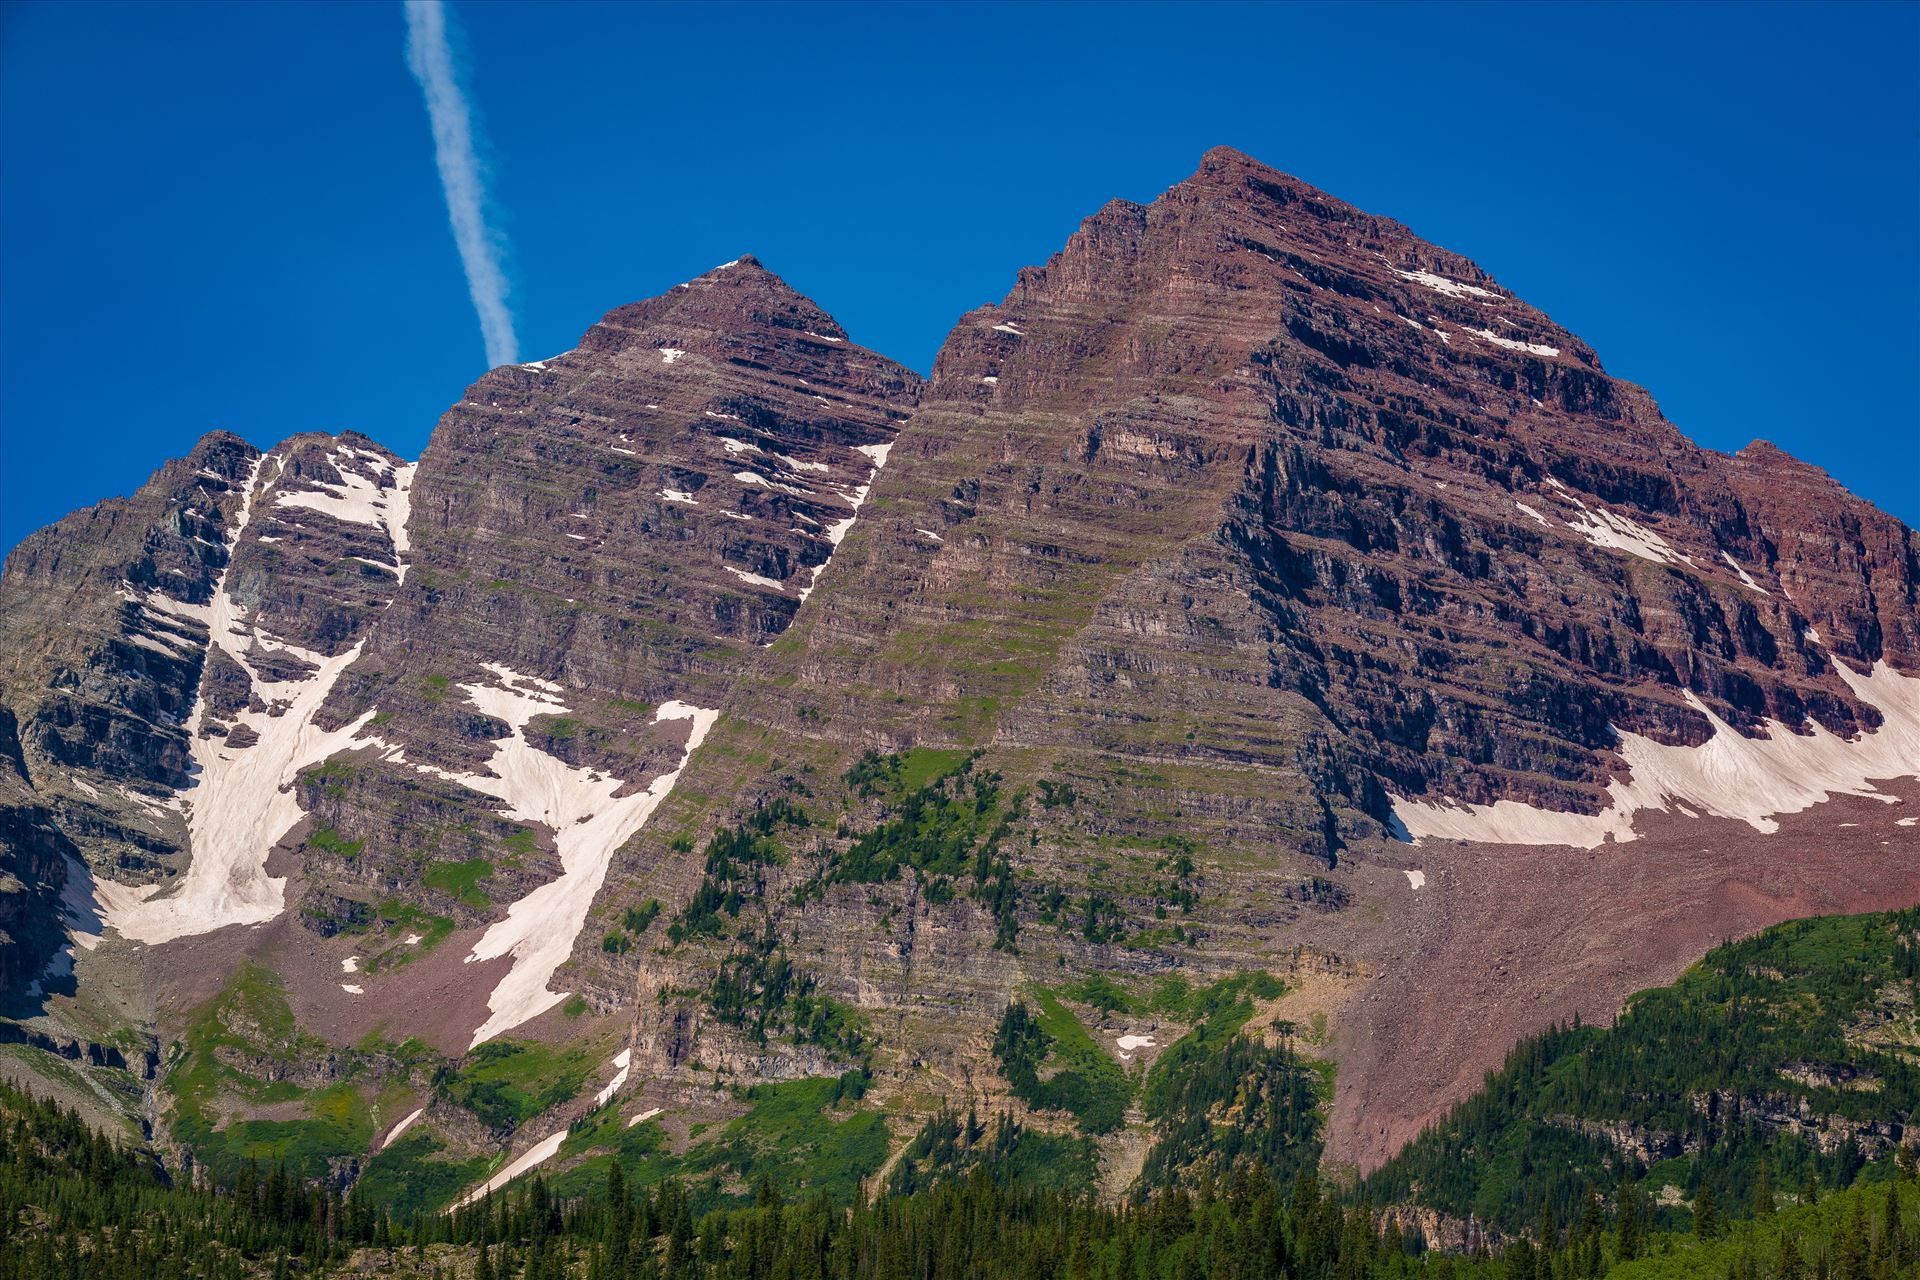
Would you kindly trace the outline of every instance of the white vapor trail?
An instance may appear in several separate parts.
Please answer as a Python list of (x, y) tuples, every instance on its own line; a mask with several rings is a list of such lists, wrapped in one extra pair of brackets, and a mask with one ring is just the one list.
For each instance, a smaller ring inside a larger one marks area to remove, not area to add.
[(517, 362), (517, 342), (507, 301), (508, 284), (499, 259), (500, 236), (486, 223), (486, 191), (475, 149), (469, 104), (460, 87), (447, 34), (444, 0), (404, 0), (409, 67), (422, 89), (432, 125), (438, 169), (454, 234), (482, 331), (490, 368)]

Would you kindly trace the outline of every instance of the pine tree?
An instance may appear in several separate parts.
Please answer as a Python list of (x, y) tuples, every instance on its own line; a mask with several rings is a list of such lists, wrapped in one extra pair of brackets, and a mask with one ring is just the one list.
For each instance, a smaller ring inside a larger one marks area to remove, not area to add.
[(1623, 1169), (1616, 1201), (1616, 1257), (1621, 1261), (1630, 1261), (1639, 1257), (1644, 1243), (1644, 1225), (1639, 1196), (1628, 1170)]
[(1775, 1195), (1771, 1179), (1770, 1162), (1764, 1157), (1760, 1160), (1753, 1194), (1753, 1203), (1752, 1210), (1754, 1217), (1763, 1219), (1771, 1216), (1775, 1210)]
[(1703, 1181), (1693, 1203), (1693, 1229), (1695, 1234), (1706, 1241), (1719, 1238), (1724, 1228), (1724, 1220), (1717, 1205), (1710, 1185)]
[(1806, 1266), (1796, 1235), (1790, 1231), (1782, 1231), (1778, 1241), (1778, 1250), (1774, 1266), (1773, 1280), (1806, 1280)]

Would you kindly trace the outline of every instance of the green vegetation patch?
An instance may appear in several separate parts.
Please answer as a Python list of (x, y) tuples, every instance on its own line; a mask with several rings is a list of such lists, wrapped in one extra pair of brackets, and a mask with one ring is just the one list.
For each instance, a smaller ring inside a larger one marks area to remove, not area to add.
[(775, 834), (783, 828), (805, 828), (810, 822), (804, 810), (782, 797), (770, 801), (737, 825), (716, 833), (707, 844), (704, 877), (689, 903), (669, 928), (669, 939), (676, 945), (693, 936), (718, 936), (723, 930), (722, 914), (736, 920), (745, 901), (759, 896), (765, 885), (759, 869), (776, 863), (783, 857)]
[(770, 1032), (785, 1033), (796, 1043), (815, 1043), (832, 1049), (852, 1060), (865, 1058), (864, 1021), (855, 1010), (819, 991), (816, 977), (792, 964), (769, 923), (759, 936), (728, 953), (706, 993), (707, 1003), (721, 1021), (743, 1029), (760, 1043), (766, 1043)]
[[(263, 967), (246, 962), (221, 993), (194, 1011), (165, 1081), (174, 1101), (171, 1118), (174, 1132), (217, 1177), (232, 1178), (247, 1161), (284, 1165), (295, 1177), (325, 1178), (334, 1162), (363, 1153), (373, 1136), (367, 1103), (354, 1083), (345, 1080), (311, 1092), (288, 1080), (268, 1078), (330, 1051), (326, 1045), (299, 1032), (277, 976)], [(234, 1100), (256, 1107), (303, 1101), (305, 1116), (281, 1119), (242, 1118), (221, 1124), (222, 1108)]]
[(495, 1039), (476, 1047), (455, 1071), (436, 1085), (443, 1099), (468, 1110), (496, 1131), (519, 1124), (577, 1095), (598, 1060), (592, 1048), (578, 1045), (555, 1046), (531, 1040)]
[(422, 883), (447, 895), (476, 910), (481, 910), (491, 905), (491, 897), (478, 887), (478, 882), (492, 875), (495, 869), (494, 864), (488, 859), (476, 857), (457, 862), (441, 862), (427, 868), (421, 877)]
[[(846, 850), (832, 853), (796, 895), (800, 903), (821, 896), (827, 886), (839, 883), (876, 884), (897, 879), (910, 868), (924, 884), (929, 898), (938, 903), (952, 897), (955, 879), (971, 877), (970, 895), (993, 915), (996, 923), (995, 949), (1012, 950), (1018, 933), (1019, 894), (1012, 865), (1000, 848), (1021, 810), (1021, 796), (1003, 797), (999, 772), (975, 772), (979, 752), (920, 751), (886, 757), (868, 751), (845, 776), (850, 789), (861, 795), (888, 795), (890, 816), (877, 826), (857, 836)], [(924, 776), (926, 783), (906, 789)]]
[(993, 1054), (1015, 1095), (1036, 1109), (1064, 1111), (1072, 1115), (1084, 1133), (1105, 1133), (1121, 1127), (1135, 1087), (1121, 1066), (1098, 1045), (1077, 1018), (1051, 991), (1038, 986), (1027, 989), (1033, 1005), (1017, 999), (1006, 1009), (993, 1041)]
[(998, 1186), (1018, 1185), (1080, 1195), (1095, 1189), (1099, 1172), (1099, 1150), (1093, 1138), (1077, 1134), (1053, 1134), (1020, 1124), (1006, 1114), (995, 1117), (991, 1124), (982, 1124), (972, 1112), (963, 1118), (945, 1109), (928, 1120), (907, 1146), (887, 1183), (889, 1195), (909, 1195), (948, 1180), (962, 1179), (978, 1168)]
[(364, 848), (364, 840), (349, 840), (330, 827), (319, 827), (308, 837), (307, 845), (346, 860), (356, 857)]
[[(455, 922), (451, 917), (430, 913), (409, 902), (395, 897), (378, 905), (376, 914), (392, 943), (363, 962), (363, 969), (369, 973), (388, 971), (401, 967), (420, 955), (430, 951), (454, 931)], [(410, 944), (405, 939), (418, 936), (420, 941)]]
[[(1803, 1123), (1910, 1125), (1920, 1095), (1920, 1064), (1912, 1052), (1920, 910), (1796, 921), (1715, 949), (1671, 986), (1637, 994), (1611, 1028), (1560, 1025), (1515, 1047), (1487, 1085), (1368, 1179), (1378, 1202), (1418, 1189), (1423, 1201), (1462, 1218), (1469, 1212), (1506, 1230), (1532, 1224), (1544, 1208), (1565, 1219), (1577, 1211), (1589, 1185), (1612, 1186), (1625, 1174), (1674, 1189), (1653, 1214), (1653, 1226), (1679, 1230), (1690, 1224), (1689, 1205), (1705, 1191), (1722, 1206), (1751, 1205), (1763, 1177), (1787, 1195), (1891, 1175), (1891, 1163), (1848, 1141), (1822, 1147), (1796, 1130)], [(1595, 1135), (1620, 1126), (1651, 1148), (1652, 1169)], [(1731, 1099), (1729, 1104), (1701, 1106), (1702, 1098)]]
[(739, 1093), (750, 1109), (716, 1131), (709, 1131), (682, 1155), (669, 1155), (660, 1126), (650, 1123), (615, 1130), (618, 1120), (599, 1120), (595, 1138), (611, 1138), (611, 1145), (555, 1179), (554, 1191), (561, 1196), (581, 1194), (603, 1183), (608, 1165), (618, 1163), (628, 1181), (642, 1187), (677, 1177), (699, 1185), (696, 1202), (706, 1208), (748, 1200), (764, 1177), (783, 1195), (805, 1191), (844, 1204), (857, 1199), (862, 1183), (884, 1164), (892, 1141), (881, 1113), (859, 1108), (869, 1077), (862, 1069), (836, 1077), (820, 1077), (754, 1086)]
[(428, 1129), (416, 1125), (390, 1146), (382, 1149), (367, 1163), (355, 1188), (358, 1195), (389, 1210), (396, 1219), (439, 1210), (486, 1177), (493, 1160), (483, 1155), (465, 1159), (452, 1158), (439, 1138)]

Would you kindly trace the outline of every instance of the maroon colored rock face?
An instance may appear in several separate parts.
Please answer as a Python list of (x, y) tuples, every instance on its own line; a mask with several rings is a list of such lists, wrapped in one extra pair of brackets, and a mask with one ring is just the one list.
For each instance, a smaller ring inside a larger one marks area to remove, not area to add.
[[(267, 454), (215, 436), (140, 492), (37, 533), (8, 561), (0, 619), (0, 823), (22, 891), (0, 900), (6, 978), (38, 973), (63, 932), (45, 923), (67, 877), (109, 879), (111, 928), (90, 960), (143, 975), (165, 1029), (248, 954), (285, 977), (296, 1017), (340, 1046), (410, 1034), (455, 1057), (479, 1034), (576, 1035), (547, 1009), (576, 990), (661, 1098), (711, 1108), (710, 1070), (743, 1081), (840, 1070), (839, 1049), (776, 1023), (769, 1043), (728, 1022), (712, 992), (760, 955), (865, 1019), (883, 1098), (1003, 1101), (985, 1046), (1019, 985), (1097, 973), (1132, 983), (1266, 968), (1299, 980), (1294, 1016), (1328, 1011), (1340, 1070), (1329, 1157), (1370, 1166), (1473, 1085), (1517, 1037), (1573, 1012), (1601, 1018), (1729, 933), (1810, 911), (1861, 910), (1920, 899), (1904, 791), (1783, 810), (1777, 831), (1652, 800), (1596, 850), (1396, 839), (1395, 803), (1516, 801), (1552, 813), (1597, 816), (1650, 771), (1627, 751), (1814, 724), (1840, 738), (1899, 729), (1878, 699), (1920, 671), (1920, 559), (1914, 532), (1765, 444), (1728, 458), (1695, 447), (1583, 344), (1460, 257), (1226, 149), (1156, 202), (1110, 204), (1005, 298), (960, 319), (929, 382), (869, 351), (750, 258), (608, 315), (562, 356), (489, 372), (441, 420), (417, 468), (356, 437), (296, 437)], [(1006, 797), (961, 874), (830, 875), (897, 801), (848, 778), (864, 751), (947, 747)], [(272, 751), (275, 819), (218, 919), (250, 929), (166, 934), (164, 902), (192, 900), (216, 790)], [(708, 837), (775, 797), (809, 815), (768, 835), (778, 849), (721, 886)]]

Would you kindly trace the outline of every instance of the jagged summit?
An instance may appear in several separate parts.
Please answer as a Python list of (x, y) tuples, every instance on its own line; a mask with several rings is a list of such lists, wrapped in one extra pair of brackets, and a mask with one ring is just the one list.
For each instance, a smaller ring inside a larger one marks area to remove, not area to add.
[[(1725, 936), (1793, 915), (1891, 905), (1920, 896), (1905, 818), (1920, 750), (1920, 558), (1912, 531), (1760, 441), (1730, 458), (1699, 449), (1576, 337), (1463, 258), (1232, 150), (1220, 147), (1152, 203), (1112, 202), (996, 302), (959, 318), (928, 382), (870, 350), (750, 255), (608, 313), (562, 355), (489, 371), (446, 411), (416, 466), (355, 435), (295, 437), (267, 452), (215, 433), (135, 495), (76, 514), (21, 544), (0, 589), (0, 838), (22, 890), (0, 897), (0, 968), (36, 1033), (99, 1046), (180, 1044), (149, 1109), (211, 1164), (235, 1157), (246, 1120), (296, 1125), (338, 1178), (375, 1164), (441, 1205), (540, 1164), (564, 1176), (582, 1159), (723, 1158), (710, 1142), (755, 1103), (731, 1086), (857, 1079), (823, 1114), (896, 1152), (943, 1103), (1075, 1139), (1118, 1188), (1128, 1150), (1184, 1177), (1206, 1164), (1175, 1137), (1216, 1131), (1219, 1116), (1130, 1112), (1127, 1081), (1193, 1028), (1193, 1011), (1154, 992), (1266, 974), (1247, 1031), (1338, 1063), (1334, 1102), (1308, 1129), (1334, 1162), (1370, 1167), (1479, 1081), (1516, 1037), (1574, 1015), (1601, 1020)], [(1095, 1119), (1020, 1080), (992, 1049), (1011, 999), (1086, 1033), (1079, 1064), (1119, 1092)], [(296, 1038), (183, 1067), (272, 1025)]]

